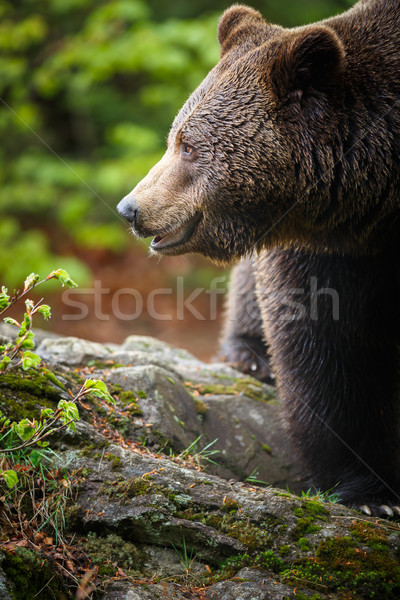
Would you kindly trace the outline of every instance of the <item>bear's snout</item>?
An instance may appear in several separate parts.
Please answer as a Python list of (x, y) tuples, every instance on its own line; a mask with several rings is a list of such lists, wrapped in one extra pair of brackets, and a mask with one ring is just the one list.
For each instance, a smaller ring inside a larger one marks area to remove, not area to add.
[(130, 194), (122, 199), (117, 206), (117, 210), (120, 215), (130, 223), (134, 228), (137, 227), (138, 217), (139, 219), (140, 208), (135, 198)]

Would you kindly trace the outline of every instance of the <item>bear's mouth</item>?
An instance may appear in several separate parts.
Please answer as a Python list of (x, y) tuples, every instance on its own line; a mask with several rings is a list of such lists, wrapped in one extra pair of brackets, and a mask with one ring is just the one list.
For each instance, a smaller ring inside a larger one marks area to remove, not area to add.
[(172, 248), (180, 245), (188, 241), (192, 237), (201, 218), (201, 213), (196, 213), (193, 217), (178, 227), (165, 233), (157, 234), (153, 239), (150, 245), (151, 249), (157, 251)]

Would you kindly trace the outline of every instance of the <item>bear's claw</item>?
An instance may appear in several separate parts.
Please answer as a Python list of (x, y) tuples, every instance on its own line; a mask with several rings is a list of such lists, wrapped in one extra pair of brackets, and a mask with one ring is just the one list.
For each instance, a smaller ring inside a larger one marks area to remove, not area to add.
[(400, 506), (396, 505), (380, 504), (374, 504), (365, 504), (357, 506), (357, 510), (368, 516), (374, 516), (384, 518), (400, 518)]
[(223, 356), (223, 360), (229, 363), (235, 368), (246, 374), (249, 374), (263, 382), (271, 385), (275, 385), (275, 378), (270, 369), (268, 357), (264, 346), (260, 343), (258, 344), (252, 341), (247, 340), (236, 339), (224, 344), (221, 349), (221, 353)]

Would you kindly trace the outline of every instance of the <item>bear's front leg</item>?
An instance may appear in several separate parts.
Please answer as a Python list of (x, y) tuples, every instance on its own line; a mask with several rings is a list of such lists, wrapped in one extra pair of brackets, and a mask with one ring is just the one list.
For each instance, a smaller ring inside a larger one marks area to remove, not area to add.
[(396, 279), (396, 253), (390, 248), (379, 256), (350, 257), (327, 254), (313, 254), (293, 249), (262, 252), (257, 262), (256, 273), (259, 302), (268, 337), (272, 363), (291, 436), (309, 478), (308, 484), (324, 491), (331, 490), (338, 493), (341, 502), (379, 516), (400, 515), (399, 370), (399, 297)]
[(270, 370), (267, 346), (263, 338), (263, 327), (261, 315), (255, 290), (255, 282), (252, 259), (247, 258), (242, 260), (232, 271), (228, 298), (226, 303), (224, 328), (220, 344), (219, 357), (231, 363), (244, 373), (248, 373), (266, 383), (274, 383), (274, 378)]

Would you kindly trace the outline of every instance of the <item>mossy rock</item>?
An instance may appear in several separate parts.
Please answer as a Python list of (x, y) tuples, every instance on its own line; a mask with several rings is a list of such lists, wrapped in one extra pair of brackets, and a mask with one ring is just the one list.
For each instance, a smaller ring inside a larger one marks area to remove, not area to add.
[(11, 597), (15, 600), (47, 600), (50, 598), (57, 598), (57, 600), (67, 600), (72, 598), (52, 563), (39, 554), (30, 549), (17, 547), (12, 551), (1, 550), (4, 556), (2, 563), (2, 569), (13, 586)]
[(254, 379), (246, 378), (238, 378), (231, 381), (231, 385), (227, 385), (220, 383), (205, 383), (197, 384), (187, 381), (183, 384), (192, 392), (194, 392), (202, 396), (213, 395), (237, 395), (242, 394), (257, 401), (268, 402), (275, 400), (275, 395), (266, 389), (261, 383)]
[(10, 418), (14, 420), (19, 420), (27, 416), (37, 418), (39, 417), (41, 408), (55, 408), (63, 394), (62, 390), (54, 385), (51, 379), (40, 370), (32, 369), (25, 373), (21, 368), (16, 368), (9, 372), (5, 373), (0, 376), (0, 410)]
[(147, 556), (145, 552), (126, 540), (115, 534), (111, 534), (104, 537), (98, 536), (94, 533), (90, 532), (86, 540), (81, 540), (82, 547), (89, 557), (98, 568), (99, 575), (108, 576), (114, 576), (119, 566), (123, 571), (130, 575), (140, 575), (143, 569), (143, 564), (146, 560)]

